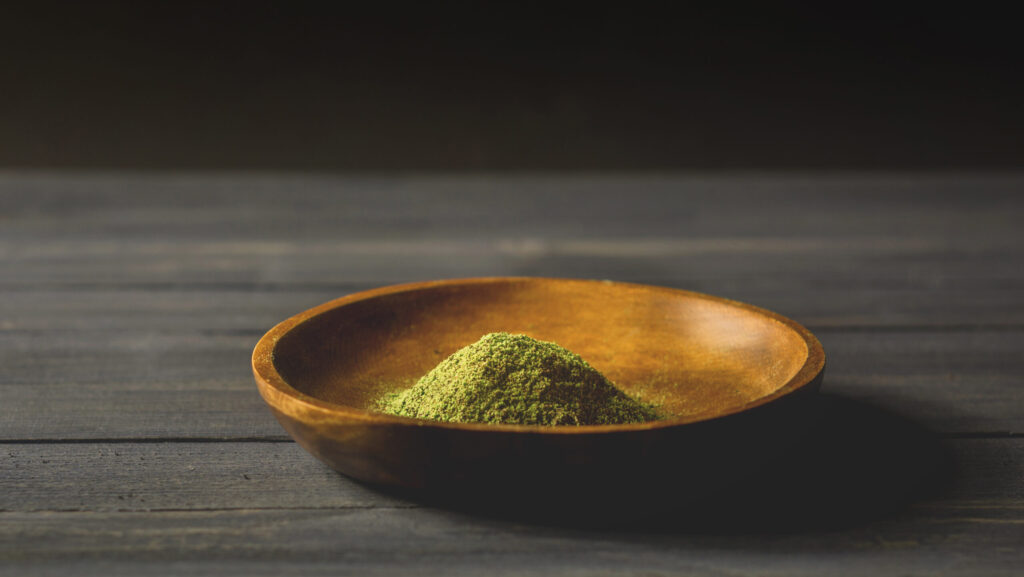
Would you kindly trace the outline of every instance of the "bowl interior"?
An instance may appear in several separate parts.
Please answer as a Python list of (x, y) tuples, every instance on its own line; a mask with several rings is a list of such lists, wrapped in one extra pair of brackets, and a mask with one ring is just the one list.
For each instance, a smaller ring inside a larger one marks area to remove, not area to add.
[(282, 335), (274, 349), (274, 366), (291, 387), (316, 399), (358, 409), (372, 409), (383, 394), (410, 386), (447, 356), (492, 331), (520, 333), (553, 342), (576, 352), (628, 394), (659, 404), (666, 417), (704, 416), (734, 410), (778, 391), (800, 371), (810, 356), (807, 341), (796, 326), (766, 311), (694, 293), (631, 284), (547, 279), (501, 279), (484, 282), (430, 284), (355, 300), (314, 315)]

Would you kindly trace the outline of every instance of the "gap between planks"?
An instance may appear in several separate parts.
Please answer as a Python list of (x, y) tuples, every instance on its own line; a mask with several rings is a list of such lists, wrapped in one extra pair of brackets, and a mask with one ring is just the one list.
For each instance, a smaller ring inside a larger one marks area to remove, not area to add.
[[(0, 438), (0, 444), (23, 445), (77, 444), (154, 444), (195, 443), (294, 443), (293, 438), (285, 436), (245, 437), (198, 437), (174, 436), (172, 437), (111, 437), (77, 438), (23, 439), (14, 438), (8, 439)], [(1024, 438), (1024, 432), (1008, 431), (991, 431), (987, 432), (931, 432), (935, 437), (941, 439), (1019, 439)]]
[[(1015, 332), (1024, 331), (1024, 323), (998, 324), (979, 323), (975, 324), (933, 324), (874, 325), (818, 324), (806, 323), (806, 327), (813, 332), (828, 333), (891, 333), (914, 332), (950, 333), (959, 332), (968, 333), (985, 332)], [(66, 334), (73, 333), (94, 334), (138, 332), (147, 334), (174, 335), (191, 334), (203, 336), (250, 336), (261, 337), (269, 328), (166, 329), (159, 328), (147, 329), (126, 329), (114, 327), (83, 328), (79, 327), (55, 328), (4, 328), (0, 325), (0, 334), (16, 335), (21, 334)]]

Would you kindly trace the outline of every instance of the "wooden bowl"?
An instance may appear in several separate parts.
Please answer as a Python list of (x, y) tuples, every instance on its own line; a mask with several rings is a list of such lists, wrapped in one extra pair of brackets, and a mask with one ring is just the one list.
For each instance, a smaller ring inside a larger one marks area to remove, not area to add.
[[(616, 490), (645, 492), (659, 483), (694, 498), (721, 487), (727, 478), (748, 473), (792, 433), (794, 399), (820, 386), (826, 357), (817, 338), (796, 322), (757, 307), (694, 292), (617, 282), (537, 278), (478, 278), (390, 286), (346, 296), (298, 314), (274, 327), (258, 342), (251, 361), (261, 394), (288, 433), (305, 449), (336, 470), (363, 482), (460, 497), (471, 495), (544, 495), (590, 499)], [(626, 392), (660, 404), (666, 419), (642, 424), (563, 427), (443, 423), (384, 415), (371, 409), (382, 394), (407, 387), (456, 350), (498, 330), (555, 342), (577, 353)]]

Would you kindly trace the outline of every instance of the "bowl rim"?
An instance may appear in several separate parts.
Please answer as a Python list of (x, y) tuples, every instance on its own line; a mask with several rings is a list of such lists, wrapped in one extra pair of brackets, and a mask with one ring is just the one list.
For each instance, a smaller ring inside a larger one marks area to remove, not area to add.
[[(252, 353), (252, 369), (262, 397), (273, 409), (293, 415), (314, 413), (337, 417), (341, 420), (355, 420), (370, 424), (421, 427), (496, 433), (589, 434), (618, 433), (666, 428), (714, 420), (745, 412), (793, 394), (818, 380), (825, 369), (825, 352), (820, 342), (806, 327), (780, 314), (742, 302), (688, 290), (637, 283), (592, 279), (516, 276), (443, 279), (388, 285), (343, 296), (303, 311), (277, 324), (259, 339)], [(282, 337), (305, 322), (329, 311), (362, 301), (389, 295), (455, 285), (472, 285), (511, 282), (568, 283), (613, 285), (638, 288), (707, 300), (744, 309), (785, 326), (800, 336), (807, 348), (807, 357), (800, 368), (785, 384), (769, 394), (723, 411), (710, 411), (679, 417), (638, 423), (606, 425), (555, 426), (445, 422), (397, 416), (330, 402), (308, 395), (292, 387), (277, 370), (273, 362), (276, 346)]]

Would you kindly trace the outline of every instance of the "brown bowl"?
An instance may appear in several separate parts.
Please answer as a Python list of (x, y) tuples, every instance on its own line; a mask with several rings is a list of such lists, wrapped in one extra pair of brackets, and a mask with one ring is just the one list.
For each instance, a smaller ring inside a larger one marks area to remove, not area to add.
[[(536, 494), (592, 498), (617, 488), (635, 491), (661, 483), (696, 498), (763, 461), (793, 433), (795, 399), (820, 386), (826, 357), (820, 343), (808, 330), (790, 319), (756, 307), (694, 292), (617, 282), (537, 278), (478, 278), (390, 286), (346, 296), (298, 314), (274, 327), (258, 342), (251, 361), (260, 392), (279, 421), (301, 446), (339, 472), (368, 483), (454, 495)], [(665, 419), (641, 424), (555, 427), (445, 423), (390, 416), (371, 409), (382, 394), (409, 386), (454, 351), (498, 330), (555, 342), (577, 353), (626, 392), (660, 404)]]

